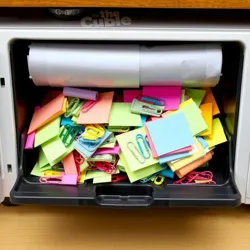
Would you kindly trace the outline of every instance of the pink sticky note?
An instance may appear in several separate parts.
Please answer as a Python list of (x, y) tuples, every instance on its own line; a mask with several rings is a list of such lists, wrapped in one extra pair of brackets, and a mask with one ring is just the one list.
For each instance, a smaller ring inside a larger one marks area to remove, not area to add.
[[(152, 153), (153, 158), (158, 158), (159, 156), (157, 154), (153, 143), (151, 137), (147, 128), (147, 126), (145, 126), (145, 130), (146, 128), (148, 142)], [(161, 156), (162, 157), (171, 155), (185, 152), (188, 152), (192, 150), (192, 146), (187, 146), (189, 147), (186, 147), (170, 152)]]
[(64, 169), (66, 175), (76, 175), (76, 176), (78, 175), (78, 171), (75, 161), (74, 156), (72, 151), (70, 154), (65, 157), (62, 161)]
[(105, 124), (109, 122), (109, 117), (111, 109), (114, 94), (113, 90), (112, 92), (100, 93), (96, 104), (86, 112), (80, 112), (80, 115), (77, 121), (78, 124)]
[(120, 147), (121, 146), (117, 145), (113, 148), (101, 148), (97, 149), (97, 150), (94, 155), (108, 154), (119, 155), (120, 153)]
[(123, 93), (123, 101), (126, 103), (132, 103), (133, 99), (134, 99), (138, 96), (142, 95), (142, 90), (124, 90)]
[(181, 86), (153, 86), (144, 86), (142, 92), (143, 96), (149, 96), (157, 98), (161, 98), (165, 100), (166, 101), (166, 105), (164, 109), (165, 110), (175, 110), (179, 109), (180, 102), (181, 98)]
[[(33, 149), (34, 147), (35, 136), (35, 132), (32, 133), (28, 135), (27, 136), (25, 147), (25, 149)], [(34, 113), (35, 112), (40, 109), (40, 106), (36, 106), (34, 109)]]

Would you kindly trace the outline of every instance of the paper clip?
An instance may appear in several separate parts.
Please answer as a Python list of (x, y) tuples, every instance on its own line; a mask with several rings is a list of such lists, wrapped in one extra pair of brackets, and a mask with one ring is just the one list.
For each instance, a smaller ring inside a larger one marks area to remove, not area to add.
[(59, 135), (59, 136), (62, 140), (63, 144), (64, 142), (65, 147), (69, 147), (73, 142), (79, 133), (83, 131), (83, 128), (79, 126), (72, 126), (68, 124), (63, 128), (63, 129)]
[(146, 162), (145, 161), (144, 157), (143, 157), (138, 149), (134, 143), (130, 142), (128, 142), (127, 145), (127, 147), (131, 153), (138, 162), (142, 164)]
[(85, 159), (84, 158), (78, 151), (74, 151), (73, 155), (74, 153), (74, 156), (75, 162), (80, 165), (84, 163)]
[(52, 172), (53, 171), (62, 172), (64, 171), (64, 168), (62, 164), (57, 164), (51, 167)]
[(141, 184), (142, 182), (143, 184), (148, 182), (151, 181), (152, 178), (156, 177), (159, 173), (158, 172), (154, 174), (140, 180)]
[(125, 174), (115, 174), (117, 175), (112, 175), (112, 183), (120, 182), (121, 181), (129, 179), (127, 178), (129, 177)]
[(190, 185), (197, 184), (216, 184), (215, 180), (214, 182), (213, 179), (213, 173), (209, 171), (205, 171), (201, 172), (191, 171), (190, 173), (179, 180), (175, 181), (174, 184), (192, 184)]
[(44, 172), (43, 171), (43, 176), (58, 176), (65, 175), (63, 174), (65, 173), (56, 171), (48, 170)]
[(107, 129), (112, 132), (122, 133), (127, 132), (130, 130), (130, 127), (116, 126), (108, 126)]
[(88, 140), (92, 140), (94, 141), (98, 139), (98, 138), (102, 138), (103, 137), (105, 133), (105, 130), (102, 126), (98, 125), (89, 125), (85, 127), (85, 131), (82, 135), (83, 138)]
[(110, 163), (115, 161), (115, 155), (107, 154), (103, 154), (101, 155), (94, 155), (87, 160), (90, 162), (108, 162)]
[(132, 103), (131, 108), (131, 112), (134, 113), (139, 114), (143, 114), (153, 116), (159, 117), (162, 113), (164, 110), (164, 106), (155, 105), (146, 103), (145, 102), (141, 102), (135, 98)]
[(86, 113), (88, 111), (95, 105), (99, 102), (97, 101), (89, 101), (91, 100), (88, 101), (82, 106), (81, 111), (82, 113)]
[(155, 185), (162, 185), (165, 179), (165, 177), (163, 176), (158, 175), (158, 176), (153, 177), (152, 180), (153, 181)]
[(39, 178), (40, 183), (46, 184), (50, 184), (65, 185), (76, 185), (77, 183), (77, 175), (61, 175), (63, 176), (52, 177), (48, 177), (44, 176)]
[(148, 96), (141, 96), (141, 95), (136, 98), (136, 99), (140, 100), (139, 101), (147, 103), (156, 105), (160, 106), (164, 106), (166, 105), (166, 101), (164, 99), (160, 98), (156, 98)]
[[(146, 140), (142, 134), (137, 134), (136, 138), (137, 144), (141, 153), (141, 154), (145, 159), (149, 159), (150, 157), (150, 151)], [(141, 140), (147, 153), (146, 152), (146, 156), (145, 153), (141, 144), (140, 145), (140, 140)]]
[(80, 137), (78, 140), (78, 142), (81, 146), (89, 151), (94, 151), (99, 144), (100, 144), (101, 140), (102, 139), (95, 140), (97, 141), (84, 140), (84, 139)]
[(80, 103), (80, 99), (78, 98), (71, 98), (69, 102), (68, 107), (64, 115), (65, 117), (69, 117), (73, 115), (74, 110), (77, 109)]

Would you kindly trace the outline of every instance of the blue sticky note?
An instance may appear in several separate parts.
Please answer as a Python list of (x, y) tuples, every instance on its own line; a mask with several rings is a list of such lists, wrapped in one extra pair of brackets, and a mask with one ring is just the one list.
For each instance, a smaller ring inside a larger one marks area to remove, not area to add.
[(174, 172), (172, 170), (168, 169), (165, 169), (161, 171), (160, 170), (159, 175), (170, 178), (172, 178), (173, 180), (174, 176)]
[(190, 156), (192, 154), (189, 152), (182, 152), (184, 153), (180, 153), (167, 156), (163, 156), (159, 157), (159, 162), (160, 164), (164, 164), (168, 162), (173, 161), (186, 157)]
[(93, 147), (91, 145), (89, 148), (90, 143), (82, 143), (82, 139), (80, 136), (77, 141), (74, 141), (73, 146), (82, 156), (86, 159), (90, 158), (94, 153), (103, 143), (104, 142), (110, 137), (113, 133), (107, 130), (106, 130), (104, 135), (97, 144)]
[(147, 120), (148, 116), (146, 115), (141, 115), (141, 119), (143, 126)]
[(197, 137), (197, 139), (204, 149), (206, 149), (208, 147), (208, 143), (201, 137)]
[(186, 118), (183, 112), (179, 112), (172, 115), (167, 116), (167, 117), (150, 122), (146, 123), (146, 127), (148, 135), (153, 143), (156, 153), (158, 157), (168, 153), (190, 146), (195, 144), (192, 133), (190, 129)]
[(75, 125), (71, 119), (69, 118), (67, 118), (63, 116), (61, 120), (61, 124), (59, 125), (63, 126), (68, 125), (74, 126)]

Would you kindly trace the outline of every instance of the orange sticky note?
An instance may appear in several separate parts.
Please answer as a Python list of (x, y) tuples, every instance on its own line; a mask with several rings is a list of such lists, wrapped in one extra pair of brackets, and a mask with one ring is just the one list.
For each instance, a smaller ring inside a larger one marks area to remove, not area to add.
[(212, 92), (211, 88), (208, 88), (203, 90), (206, 90), (206, 93), (204, 98), (203, 99), (201, 104), (212, 103), (213, 109), (213, 115), (221, 114), (220, 113), (220, 111), (217, 104)]
[(175, 172), (179, 178), (181, 178), (183, 177), (190, 172), (197, 168), (201, 166), (210, 160), (211, 160), (214, 153), (215, 152), (211, 151), (209, 152), (203, 157), (191, 163), (176, 171)]
[(76, 164), (74, 158), (73, 152), (70, 153), (70, 154), (65, 157), (62, 161), (64, 169), (66, 176), (67, 174), (70, 175), (78, 175), (78, 172)]
[(29, 128), (28, 133), (29, 134), (35, 131), (47, 123), (51, 121), (55, 118), (65, 113), (67, 104), (67, 98), (61, 94), (55, 98), (51, 101), (39, 109), (38, 111), (34, 112)]
[(213, 108), (212, 103), (205, 103), (207, 104), (202, 104), (201, 103), (200, 108), (202, 112), (202, 115), (208, 127), (208, 129), (204, 132), (199, 135), (204, 136), (208, 136), (212, 134), (213, 115), (212, 110)]
[(115, 92), (108, 92), (104, 93), (100, 93), (99, 95), (98, 102), (91, 108), (88, 111), (84, 112), (83, 113), (81, 110), (80, 115), (77, 121), (78, 124), (104, 124), (109, 122), (109, 117), (111, 109), (114, 93)]

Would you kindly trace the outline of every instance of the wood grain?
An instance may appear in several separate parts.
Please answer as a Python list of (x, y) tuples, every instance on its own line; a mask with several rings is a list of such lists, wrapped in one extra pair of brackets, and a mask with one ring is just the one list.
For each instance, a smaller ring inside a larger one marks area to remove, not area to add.
[(119, 7), (139, 7), (162, 8), (206, 8), (240, 9), (250, 9), (250, 0), (112, 0), (101, 0), (97, 1), (85, 0), (0, 0), (0, 6), (31, 7), (50, 7), (54, 6), (61, 7)]
[(250, 240), (249, 236), (250, 228), (250, 206), (236, 208), (190, 209), (163, 208), (159, 209), (118, 209), (75, 207), (46, 207), (30, 206), (8, 207), (0, 206), (0, 219), (1, 223), (0, 232), (1, 249), (8, 250), (58, 250), (87, 249), (91, 250), (96, 249), (108, 250), (113, 249), (125, 250), (141, 249), (145, 250), (150, 249), (167, 249), (176, 250), (187, 249), (198, 250), (202, 249), (207, 250), (215, 250), (222, 249), (233, 250), (237, 249), (244, 250), (250, 249)]

